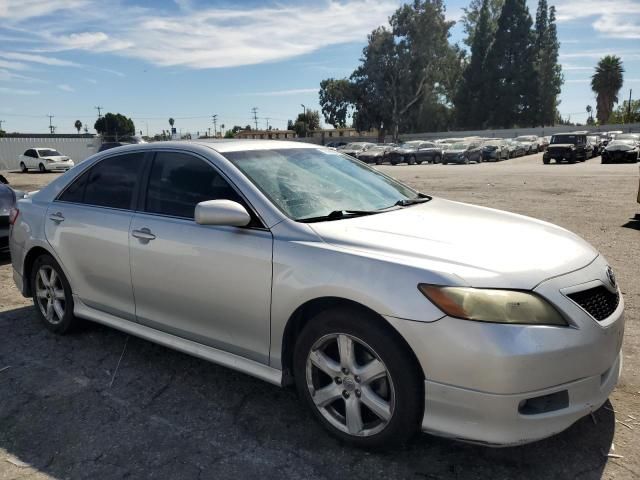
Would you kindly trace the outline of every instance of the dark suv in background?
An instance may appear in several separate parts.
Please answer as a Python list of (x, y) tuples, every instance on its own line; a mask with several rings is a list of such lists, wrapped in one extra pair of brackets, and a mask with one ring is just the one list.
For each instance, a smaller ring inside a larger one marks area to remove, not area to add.
[(552, 159), (559, 163), (564, 160), (570, 163), (576, 163), (576, 161), (584, 161), (588, 158), (589, 152), (587, 145), (587, 136), (584, 134), (570, 133), (553, 134), (549, 146), (543, 156), (543, 163), (548, 165)]

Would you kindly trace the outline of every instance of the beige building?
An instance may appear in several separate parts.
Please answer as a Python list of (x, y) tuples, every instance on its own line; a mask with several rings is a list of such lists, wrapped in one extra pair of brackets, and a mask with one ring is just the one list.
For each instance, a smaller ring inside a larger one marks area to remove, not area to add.
[(278, 140), (291, 139), (296, 137), (295, 131), (291, 130), (241, 130), (236, 133), (235, 138), (244, 139), (271, 139)]
[(358, 132), (355, 128), (340, 128), (336, 129), (320, 129), (311, 131), (308, 133), (308, 137), (313, 138), (323, 138), (327, 141), (331, 141), (331, 139), (339, 139), (351, 137), (372, 137), (374, 138), (378, 136), (378, 131), (374, 129), (369, 131)]

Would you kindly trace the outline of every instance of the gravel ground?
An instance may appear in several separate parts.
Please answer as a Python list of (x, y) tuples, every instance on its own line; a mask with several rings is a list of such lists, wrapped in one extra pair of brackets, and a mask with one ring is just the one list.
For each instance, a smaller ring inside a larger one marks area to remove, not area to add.
[[(66, 337), (53, 336), (38, 325), (31, 304), (15, 290), (7, 258), (0, 261), (0, 480), (55, 478), (310, 478), (391, 479), (640, 478), (640, 218), (634, 219), (640, 208), (636, 201), (638, 165), (601, 165), (598, 158), (576, 165), (542, 165), (540, 154), (499, 163), (463, 166), (381, 166), (382, 170), (429, 194), (507, 210), (547, 220), (574, 231), (596, 246), (613, 265), (625, 297), (627, 326), (624, 347), (624, 374), (606, 406), (553, 438), (517, 448), (491, 449), (420, 435), (409, 449), (384, 453), (370, 453), (346, 447), (327, 436), (298, 403), (295, 394), (232, 371), (88, 322), (82, 330)], [(54, 174), (9, 174), (8, 178), (16, 188), (35, 189), (51, 180)], [(114, 379), (114, 374), (125, 345), (126, 351)], [(621, 458), (606, 457), (610, 451)]]

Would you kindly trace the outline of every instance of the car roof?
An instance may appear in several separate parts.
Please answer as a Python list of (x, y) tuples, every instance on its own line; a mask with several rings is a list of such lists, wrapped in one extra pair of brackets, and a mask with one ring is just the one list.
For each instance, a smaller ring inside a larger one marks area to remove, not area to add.
[[(304, 149), (327, 148), (319, 145), (304, 142), (282, 141), (266, 139), (265, 140), (243, 139), (200, 139), (198, 140), (165, 141), (145, 143), (143, 144), (127, 144), (116, 148), (124, 150), (141, 150), (161, 148), (184, 148), (190, 145), (197, 145), (207, 147), (219, 153), (223, 154), (229, 152), (257, 150), (292, 149)], [(367, 142), (355, 142), (358, 143), (369, 143)]]

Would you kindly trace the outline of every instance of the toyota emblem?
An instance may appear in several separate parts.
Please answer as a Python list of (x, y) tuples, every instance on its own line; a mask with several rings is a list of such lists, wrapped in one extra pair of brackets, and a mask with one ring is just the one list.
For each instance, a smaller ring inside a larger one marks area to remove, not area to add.
[(617, 288), (617, 284), (615, 275), (611, 267), (609, 266), (607, 269), (607, 276), (609, 281), (611, 285), (614, 289)]

